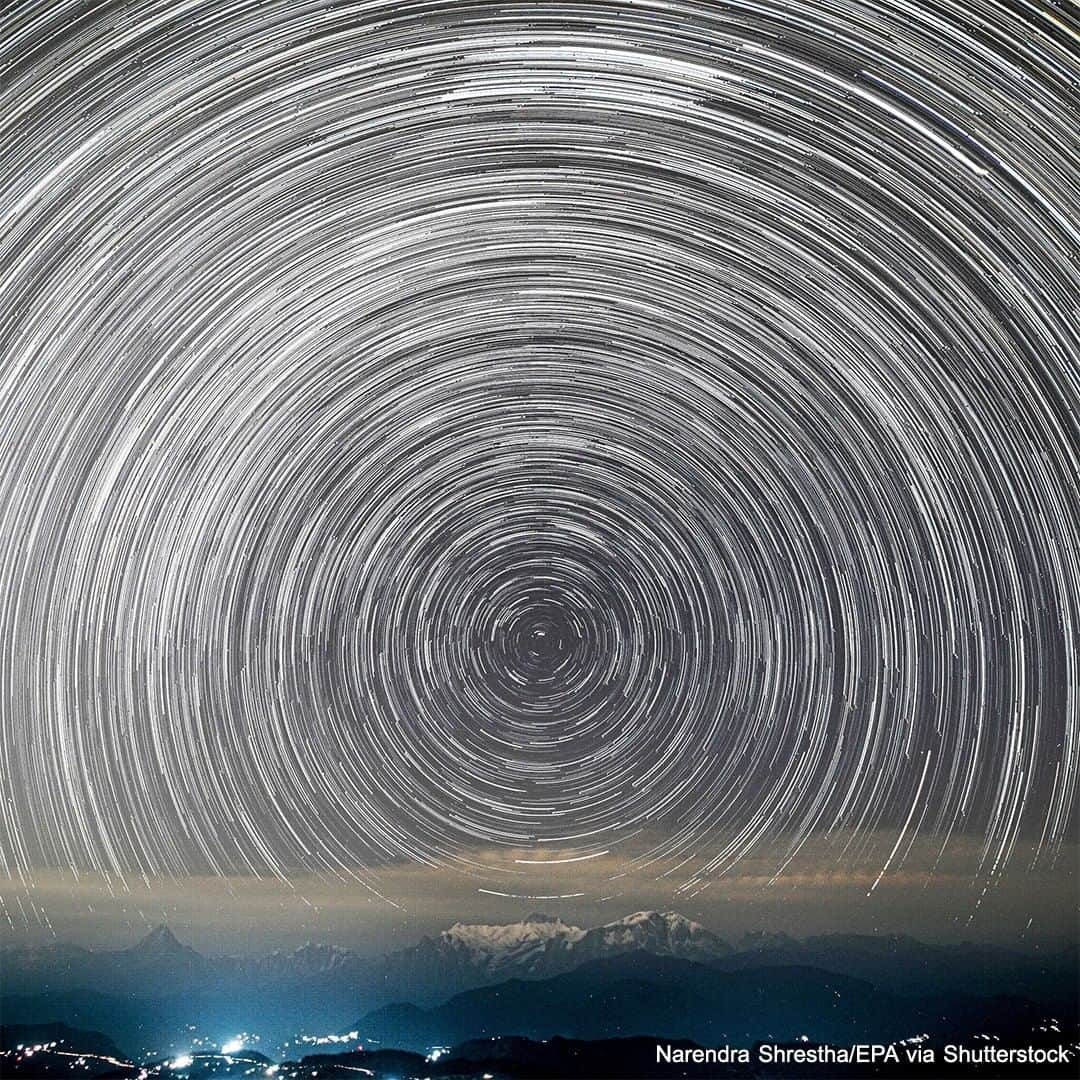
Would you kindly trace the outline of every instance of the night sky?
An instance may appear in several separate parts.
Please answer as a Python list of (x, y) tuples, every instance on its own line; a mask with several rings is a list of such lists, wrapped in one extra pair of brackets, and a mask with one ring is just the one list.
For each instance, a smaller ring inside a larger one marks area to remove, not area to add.
[(852, 929), (994, 936), (1075, 933), (1077, 776), (1080, 771), (1080, 37), (1067, 5), (992, 0), (536, 3), (241, 0), (13, 3), (0, 16), (0, 881), (4, 939), (126, 940), (164, 917), (203, 945), (416, 933), (457, 920), (513, 921), (537, 907), (595, 923), (641, 907), (677, 908), (724, 931)]

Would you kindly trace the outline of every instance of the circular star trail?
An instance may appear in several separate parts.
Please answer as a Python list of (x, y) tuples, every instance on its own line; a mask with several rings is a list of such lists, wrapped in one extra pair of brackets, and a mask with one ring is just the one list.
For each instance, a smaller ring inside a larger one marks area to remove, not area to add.
[(1080, 540), (1077, 430), (1080, 274), (1077, 25), (1067, 4), (945, 0), (518, 3), (225, 0), (23, 3), (0, 15), (0, 579), (4, 870), (29, 881), (40, 867), (91, 869), (110, 875), (369, 873), (392, 859), (460, 868), (509, 893), (521, 866), (625, 855), (625, 865), (669, 865), (672, 888), (696, 890), (758, 851), (778, 852), (776, 872), (811, 839), (874, 853), (883, 874), (899, 866), (917, 838), (974, 840), (971, 873), (994, 879), (1025, 849), (1051, 860), (1070, 836), (1080, 753)]

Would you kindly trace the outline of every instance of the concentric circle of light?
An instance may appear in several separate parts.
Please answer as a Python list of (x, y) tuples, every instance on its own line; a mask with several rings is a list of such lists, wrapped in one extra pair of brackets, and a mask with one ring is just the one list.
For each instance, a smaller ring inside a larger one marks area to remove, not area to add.
[(572, 860), (612, 851), (689, 861), (672, 885), (701, 883), (759, 849), (792, 853), (811, 836), (886, 837), (894, 860), (917, 835), (979, 837), (984, 870), (1002, 872), (1021, 838), (1051, 856), (1066, 837), (1078, 771), (1078, 268), (1077, 33), (1057, 6), (989, 2), (471, 3), (140, 0), (124, 5), (10, 3), (0, 20), (0, 265), (3, 764), (9, 788), (1, 849), (9, 873), (75, 865), (111, 873), (353, 873), (400, 857), (498, 875), (523, 848)]

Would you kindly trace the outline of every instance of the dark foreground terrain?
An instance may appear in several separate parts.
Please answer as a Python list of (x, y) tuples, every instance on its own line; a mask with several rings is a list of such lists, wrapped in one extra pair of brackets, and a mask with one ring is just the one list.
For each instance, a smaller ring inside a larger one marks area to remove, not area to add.
[[(360, 1075), (380, 1080), (519, 1080), (625, 1080), (673, 1077), (748, 1078), (887, 1078), (1073, 1077), (1077, 1074), (1078, 1034), (1048, 1030), (1031, 1033), (1025, 1048), (1065, 1049), (1068, 1059), (1058, 1064), (945, 1064), (943, 1043), (936, 1040), (918, 1040), (865, 1051), (881, 1058), (874, 1063), (837, 1063), (834, 1058), (815, 1064), (806, 1061), (824, 1046), (807, 1042), (756, 1045), (743, 1051), (749, 1060), (706, 1060), (695, 1063), (694, 1052), (708, 1053), (691, 1041), (647, 1037), (586, 1041), (557, 1037), (539, 1041), (517, 1036), (469, 1041), (432, 1056), (391, 1049), (308, 1055), (296, 1061), (275, 1062), (255, 1050), (199, 1054), (164, 1061), (141, 1063), (127, 1060), (105, 1035), (54, 1025), (0, 1027), (0, 1076), (33, 1080), (55, 1080), (62, 1077), (138, 1080), (161, 1077), (192, 1080), (268, 1077), (284, 1080), (353, 1080)], [(1005, 1046), (1002, 1038), (989, 1036), (964, 1043), (973, 1054)], [(777, 1064), (775, 1058), (787, 1055), (788, 1063)]]

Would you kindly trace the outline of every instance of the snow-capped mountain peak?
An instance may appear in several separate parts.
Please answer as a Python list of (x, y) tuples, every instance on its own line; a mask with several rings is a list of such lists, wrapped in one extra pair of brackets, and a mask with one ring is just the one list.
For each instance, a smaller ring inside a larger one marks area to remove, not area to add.
[(267, 967), (271, 970), (291, 971), (303, 975), (322, 974), (340, 969), (356, 959), (355, 955), (351, 950), (329, 944), (308, 942), (288, 953), (276, 953), (267, 958)]
[(448, 951), (460, 956), (465, 953), (471, 965), (493, 971), (514, 967), (520, 967), (527, 970), (544, 955), (553, 950), (563, 949), (585, 937), (587, 930), (567, 924), (557, 917), (544, 915), (533, 915), (520, 922), (498, 925), (457, 923), (440, 934), (437, 941), (441, 951)]
[(607, 958), (638, 951), (693, 960), (705, 961), (729, 954), (732, 948), (705, 927), (675, 912), (640, 911), (608, 924), (588, 930), (566, 923), (557, 916), (534, 914), (519, 922), (498, 925), (457, 923), (423, 945), (431, 959), (437, 958), (492, 976), (522, 975), (536, 977), (568, 970), (589, 960)]
[(732, 950), (728, 944), (703, 926), (676, 912), (639, 911), (613, 922), (589, 931), (582, 945), (586, 950), (599, 956), (639, 950), (661, 955), (669, 955), (687, 959), (708, 959), (729, 954)]
[(158, 956), (182, 952), (186, 951), (186, 947), (182, 945), (167, 925), (161, 924), (155, 927), (133, 946), (130, 951), (137, 954)]
[(134, 971), (167, 970), (173, 973), (183, 970), (190, 973), (206, 969), (209, 962), (195, 950), (179, 941), (166, 925), (160, 924), (130, 948), (104, 955), (112, 957), (116, 964)]

